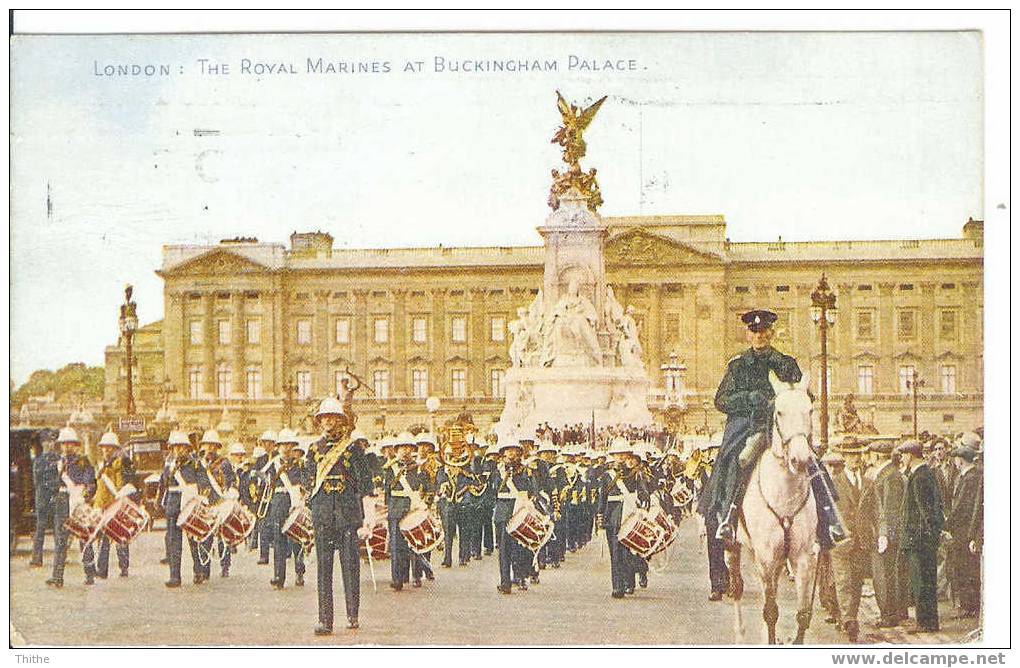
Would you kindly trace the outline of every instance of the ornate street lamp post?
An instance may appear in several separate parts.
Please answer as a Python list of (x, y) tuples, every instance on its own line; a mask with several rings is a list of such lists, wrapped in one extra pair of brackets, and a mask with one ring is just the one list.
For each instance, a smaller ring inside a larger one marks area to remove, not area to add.
[(827, 334), (829, 328), (835, 323), (836, 310), (836, 295), (830, 289), (824, 273), (817, 286), (811, 295), (811, 317), (814, 323), (818, 326), (820, 335), (821, 368), (820, 381), (820, 454), (824, 454), (828, 446), (828, 365)]
[(138, 320), (136, 310), (136, 303), (132, 300), (133, 286), (127, 285), (125, 289), (125, 301), (120, 308), (119, 324), (121, 333), (124, 338), (126, 363), (126, 417), (132, 417), (135, 412), (135, 407), (133, 393), (133, 369), (132, 344), (133, 336), (138, 328)]
[(907, 385), (912, 394), (913, 412), (913, 437), (916, 439), (918, 435), (918, 388), (926, 386), (926, 381), (919, 378), (915, 367), (912, 371), (911, 376), (907, 381)]

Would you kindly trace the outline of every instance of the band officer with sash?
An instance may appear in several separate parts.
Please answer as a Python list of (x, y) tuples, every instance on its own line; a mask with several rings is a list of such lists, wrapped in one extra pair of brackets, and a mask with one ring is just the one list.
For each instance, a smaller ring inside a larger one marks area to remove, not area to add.
[[(121, 496), (136, 493), (135, 477), (130, 458), (125, 452), (119, 451), (120, 446), (118, 437), (112, 430), (108, 430), (101, 438), (98, 444), (103, 458), (97, 470), (97, 489), (93, 504), (101, 511), (105, 511)], [(110, 538), (104, 534), (100, 538), (96, 575), (103, 580), (108, 577), (110, 549)], [(129, 545), (118, 543), (115, 548), (121, 577), (128, 577), (130, 561)]]
[(362, 449), (353, 445), (349, 439), (356, 419), (353, 413), (346, 414), (341, 403), (333, 397), (328, 397), (320, 403), (315, 416), (316, 427), (324, 433), (309, 449), (307, 464), (310, 470), (314, 467), (315, 476), (308, 499), (308, 506), (312, 516), (316, 544), (318, 611), (319, 623), (315, 630), (315, 635), (329, 635), (333, 633), (334, 612), (333, 597), (333, 571), (334, 555), (338, 550), (349, 629), (357, 629), (360, 598), (360, 560), (357, 531), (363, 522), (365, 514), (363, 499), (371, 493), (371, 480)]

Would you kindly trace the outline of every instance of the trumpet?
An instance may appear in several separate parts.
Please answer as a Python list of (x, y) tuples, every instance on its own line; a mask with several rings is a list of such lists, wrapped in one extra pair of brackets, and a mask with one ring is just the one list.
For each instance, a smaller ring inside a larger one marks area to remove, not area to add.
[(264, 519), (268, 512), (269, 506), (273, 495), (273, 491), (282, 474), (292, 467), (292, 460), (288, 459), (282, 460), (274, 477), (264, 487), (260, 498), (257, 507), (256, 515), (258, 519)]

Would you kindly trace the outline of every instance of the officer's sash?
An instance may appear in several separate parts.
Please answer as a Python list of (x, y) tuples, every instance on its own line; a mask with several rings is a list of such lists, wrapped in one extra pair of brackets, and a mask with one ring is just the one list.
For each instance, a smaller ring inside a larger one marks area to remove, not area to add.
[(315, 484), (309, 497), (314, 496), (319, 490), (325, 480), (326, 475), (339, 460), (342, 455), (349, 445), (349, 444), (341, 446), (336, 445), (327, 452), (317, 463)]

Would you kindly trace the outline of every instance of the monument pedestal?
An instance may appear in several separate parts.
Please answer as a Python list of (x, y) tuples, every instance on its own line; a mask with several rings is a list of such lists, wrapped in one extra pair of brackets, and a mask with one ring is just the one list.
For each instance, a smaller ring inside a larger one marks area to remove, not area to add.
[(597, 426), (624, 424), (644, 425), (651, 424), (653, 419), (647, 407), (647, 398), (650, 382), (642, 369), (618, 367), (540, 367), (536, 368), (516, 368), (508, 370), (505, 377), (506, 403), (497, 431), (502, 434), (532, 429), (546, 422), (555, 427), (576, 423), (589, 424), (594, 417)]

